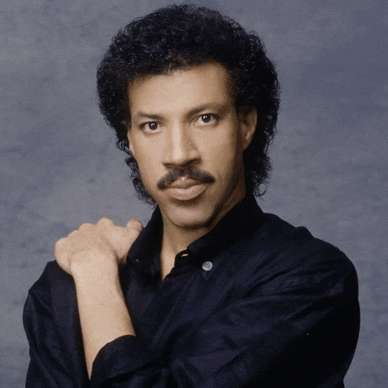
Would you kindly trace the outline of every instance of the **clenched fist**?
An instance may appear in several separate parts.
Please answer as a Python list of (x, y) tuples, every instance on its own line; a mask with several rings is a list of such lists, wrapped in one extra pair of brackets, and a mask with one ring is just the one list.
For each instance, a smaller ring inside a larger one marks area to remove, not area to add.
[(59, 240), (55, 246), (55, 254), (57, 262), (62, 269), (74, 277), (80, 274), (92, 276), (96, 274), (104, 274), (108, 275), (117, 273), (119, 267), (125, 264), (127, 254), (131, 246), (142, 230), (142, 224), (137, 220), (130, 220), (125, 227), (117, 226), (114, 222), (107, 218), (103, 218), (95, 224), (82, 224), (79, 229), (71, 233), (66, 237)]

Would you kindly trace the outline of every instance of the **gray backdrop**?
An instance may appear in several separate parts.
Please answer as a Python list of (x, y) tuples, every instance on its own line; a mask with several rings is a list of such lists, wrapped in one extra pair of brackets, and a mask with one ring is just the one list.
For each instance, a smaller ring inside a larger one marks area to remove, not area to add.
[[(313, 234), (338, 246), (352, 259), (359, 273), (362, 326), (358, 348), (346, 380), (348, 387), (387, 387), (388, 344), (387, 219), (387, 104), (388, 98), (387, 2), (362, 0), (238, 0), (202, 0), (195, 3), (216, 8), (230, 15), (249, 29), (257, 30), (266, 43), (268, 54), (277, 64), (283, 91), (278, 133), (271, 151), (274, 170), (267, 194), (259, 203), (265, 211), (276, 213), (293, 224), (307, 226)], [(131, 186), (123, 154), (115, 149), (113, 133), (103, 122), (96, 106), (95, 69), (112, 36), (129, 21), (169, 2), (157, 0), (87, 0), (83, 1), (67, 0), (2, 0), (0, 15), (1, 108), (1, 214), (1, 297), (0, 301), (1, 325), (1, 387), (22, 387), (28, 361), (28, 349), (21, 321), (22, 308), (28, 289), (39, 276), (48, 260), (52, 260), (54, 242), (85, 222), (94, 222), (106, 215), (121, 225), (134, 216), (146, 222), (151, 210), (138, 201)]]

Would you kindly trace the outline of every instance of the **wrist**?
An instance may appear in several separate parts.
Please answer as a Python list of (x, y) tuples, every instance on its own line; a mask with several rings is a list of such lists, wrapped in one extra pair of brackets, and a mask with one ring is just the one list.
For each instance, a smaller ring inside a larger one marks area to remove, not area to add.
[(100, 253), (90, 254), (92, 253), (83, 253), (81, 259), (74, 259), (69, 265), (70, 272), (76, 284), (79, 283), (86, 283), (90, 282), (95, 283), (110, 283), (118, 278), (119, 273), (118, 268), (118, 264), (116, 258), (107, 256)]
[(98, 308), (110, 308), (125, 301), (118, 274), (116, 275), (109, 275), (105, 274), (89, 274), (89, 276), (85, 276), (83, 275), (74, 277), (75, 286), (77, 295), (78, 304), (82, 303), (90, 307), (94, 306), (98, 306)]

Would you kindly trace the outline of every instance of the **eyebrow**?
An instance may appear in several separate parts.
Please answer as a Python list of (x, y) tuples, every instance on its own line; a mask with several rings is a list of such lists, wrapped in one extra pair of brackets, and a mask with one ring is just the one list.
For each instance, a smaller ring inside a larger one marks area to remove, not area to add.
[[(187, 117), (192, 116), (206, 110), (212, 110), (223, 111), (226, 109), (227, 105), (226, 103), (208, 103), (204, 104), (194, 108), (187, 113)], [(161, 120), (163, 119), (163, 115), (149, 113), (140, 111), (138, 112), (132, 116), (132, 120), (138, 120), (142, 118), (144, 118), (152, 120)]]
[(190, 111), (188, 115), (194, 115), (206, 110), (215, 110), (222, 111), (226, 109), (227, 105), (226, 103), (208, 103), (206, 104), (201, 105), (197, 107), (196, 107)]
[(139, 111), (141, 112), (139, 112), (132, 116), (132, 119), (136, 119), (145, 118), (155, 120), (161, 120), (162, 118), (162, 116), (157, 114), (153, 114), (144, 112)]

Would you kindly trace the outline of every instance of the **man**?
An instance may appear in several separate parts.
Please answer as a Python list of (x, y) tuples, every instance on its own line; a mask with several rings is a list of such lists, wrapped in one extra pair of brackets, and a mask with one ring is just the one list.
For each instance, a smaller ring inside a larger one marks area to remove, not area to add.
[(131, 23), (115, 37), (98, 70), (98, 88), (101, 110), (107, 121), (116, 130), (118, 146), (128, 153), (135, 187), (143, 198), (158, 205), (144, 231), (138, 220), (131, 220), (124, 229), (106, 218), (93, 225), (87, 223), (56, 244), (56, 262), (49, 263), (42, 276), (30, 291), (24, 314), (25, 327), (30, 344), (31, 361), (27, 378), (27, 387), (341, 387), (355, 349), (359, 327), (356, 274), (350, 261), (336, 248), (311, 236), (305, 228), (295, 228), (273, 215), (262, 213), (252, 194), (261, 195), (269, 167), (268, 146), (273, 137), (279, 101), (277, 75), (258, 37), (247, 33), (235, 22), (205, 8), (182, 5), (164, 8)]

